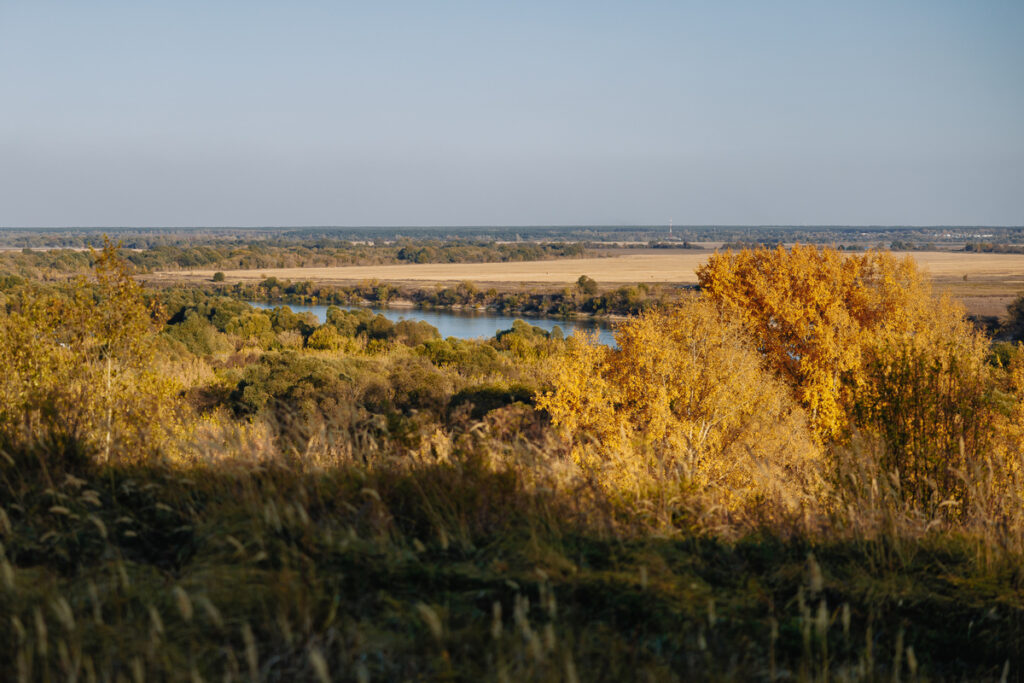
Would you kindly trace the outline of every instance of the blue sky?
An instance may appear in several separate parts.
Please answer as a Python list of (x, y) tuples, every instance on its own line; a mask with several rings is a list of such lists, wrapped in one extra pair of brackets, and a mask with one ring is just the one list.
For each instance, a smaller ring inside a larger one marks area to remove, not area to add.
[(678, 224), (1024, 224), (1024, 1), (1004, 2), (642, 2), (260, 2), (152, 2), (0, 0), (0, 226), (419, 225)]

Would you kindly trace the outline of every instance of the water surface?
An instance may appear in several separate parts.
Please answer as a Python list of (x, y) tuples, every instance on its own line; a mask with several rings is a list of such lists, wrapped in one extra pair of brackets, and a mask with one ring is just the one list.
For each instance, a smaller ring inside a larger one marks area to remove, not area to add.
[[(402, 320), (422, 320), (437, 328), (442, 338), (453, 337), (460, 339), (491, 338), (499, 331), (511, 328), (516, 318), (549, 331), (558, 325), (567, 337), (576, 330), (597, 331), (599, 343), (614, 346), (614, 340), (610, 324), (592, 320), (566, 320), (503, 315), (490, 312), (383, 308), (367, 308), (395, 322)], [(251, 306), (262, 309), (270, 309), (280, 306), (287, 306), (296, 313), (312, 312), (321, 323), (326, 321), (327, 305), (273, 304), (262, 302), (248, 302)], [(358, 310), (367, 307), (351, 306), (338, 306), (343, 309)]]

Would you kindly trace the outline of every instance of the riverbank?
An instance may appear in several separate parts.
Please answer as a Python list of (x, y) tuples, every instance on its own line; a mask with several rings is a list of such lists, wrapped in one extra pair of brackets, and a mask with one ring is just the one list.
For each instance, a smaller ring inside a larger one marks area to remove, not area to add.
[[(494, 306), (480, 306), (456, 304), (448, 306), (425, 306), (409, 299), (394, 299), (382, 304), (367, 300), (356, 302), (356, 306), (372, 309), (383, 309), (437, 311), (469, 314), (500, 315), (505, 312)], [(624, 322), (630, 319), (629, 315), (612, 314), (602, 315), (584, 312), (573, 312), (563, 316), (545, 315), (530, 315), (526, 318), (542, 320), (563, 320), (569, 322), (591, 321), (597, 323), (612, 324)], [(276, 305), (302, 305), (301, 302), (287, 303), (268, 302), (258, 302)]]
[[(596, 334), (598, 343), (614, 347), (616, 343), (613, 334), (612, 323), (591, 318), (570, 320), (549, 317), (545, 318), (463, 308), (458, 310), (411, 308), (407, 306), (389, 307), (359, 306), (346, 306), (341, 308), (370, 310), (395, 323), (405, 320), (425, 322), (436, 329), (442, 338), (452, 338), (465, 340), (494, 338), (498, 333), (513, 328), (518, 319), (551, 333), (559, 328), (558, 336), (568, 336), (578, 331), (588, 334)], [(294, 313), (312, 313), (321, 324), (327, 321), (327, 305), (289, 304), (247, 301), (249, 305), (265, 310), (279, 306), (288, 306)]]
[(159, 291), (184, 286), (244, 301), (258, 301), (271, 304), (357, 306), (387, 308), (477, 312), (543, 319), (616, 322), (645, 311), (677, 301), (684, 292), (695, 289), (696, 285), (627, 285), (610, 289), (585, 278), (572, 287), (536, 289), (524, 286), (504, 289), (478, 287), (473, 283), (461, 282), (453, 286), (404, 286), (376, 281), (369, 281), (352, 285), (332, 285), (267, 278), (259, 282), (182, 282), (175, 285), (150, 281), (147, 285)]

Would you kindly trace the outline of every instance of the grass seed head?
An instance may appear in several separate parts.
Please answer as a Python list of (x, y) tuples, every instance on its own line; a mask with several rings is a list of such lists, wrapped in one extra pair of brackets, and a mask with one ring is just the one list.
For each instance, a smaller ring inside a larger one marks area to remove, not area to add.
[(182, 618), (187, 622), (191, 622), (194, 615), (194, 611), (192, 603), (186, 591), (180, 586), (177, 585), (172, 588), (178, 610)]
[(432, 607), (424, 603), (420, 602), (416, 604), (416, 609), (427, 626), (434, 638), (439, 642), (442, 640), (443, 634), (442, 622), (437, 613)]
[(308, 655), (310, 663), (317, 680), (321, 683), (330, 683), (331, 679), (329, 672), (327, 663), (320, 649), (315, 647), (310, 649)]
[(491, 635), (494, 640), (498, 640), (501, 638), (503, 630), (502, 613), (502, 607), (500, 601), (494, 601), (492, 605), (492, 614)]

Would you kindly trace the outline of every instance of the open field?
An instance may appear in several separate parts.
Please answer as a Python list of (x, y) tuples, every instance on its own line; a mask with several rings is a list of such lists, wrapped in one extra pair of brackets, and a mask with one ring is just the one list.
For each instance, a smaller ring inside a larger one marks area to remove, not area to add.
[[(375, 279), (388, 282), (426, 283), (470, 281), (486, 283), (568, 284), (585, 274), (603, 283), (670, 282), (696, 283), (695, 269), (709, 257), (707, 251), (693, 254), (638, 253), (614, 257), (474, 264), (426, 264), (359, 266), (331, 268), (296, 268), (224, 271), (228, 282), (261, 280), (272, 276), (277, 278), (343, 284)], [(208, 280), (214, 273), (209, 270), (156, 273), (158, 277)]]
[[(348, 283), (374, 279), (391, 282), (447, 282), (468, 280), (477, 282), (559, 284), (572, 283), (581, 275), (586, 274), (602, 283), (674, 282), (693, 283), (697, 282), (696, 269), (710, 257), (710, 252), (686, 253), (665, 253), (654, 250), (612, 257), (477, 264), (422, 264), (359, 266), (319, 268), (276, 268), (224, 271), (227, 281), (257, 281), (267, 278), (312, 280), (323, 283)], [(1024, 254), (974, 254), (947, 252), (912, 252), (912, 256), (939, 281), (976, 277), (989, 281), (994, 280), (1024, 287)], [(191, 279), (210, 279), (214, 270), (161, 271), (155, 274), (157, 278)]]
[[(287, 268), (225, 271), (226, 282), (254, 282), (270, 277), (292, 280), (309, 280), (324, 284), (351, 284), (374, 279), (390, 283), (418, 285), (466, 281), (499, 286), (519, 285), (554, 286), (569, 284), (585, 274), (604, 284), (651, 283), (697, 283), (696, 269), (710, 257), (710, 252), (683, 253), (646, 250), (612, 257), (480, 264), (423, 264), (309, 268)], [(982, 315), (1001, 315), (1010, 301), (1024, 289), (1024, 254), (977, 254), (938, 251), (910, 253), (932, 276), (938, 288), (962, 300), (971, 313)], [(209, 281), (214, 270), (160, 271), (148, 277), (154, 281)]]

